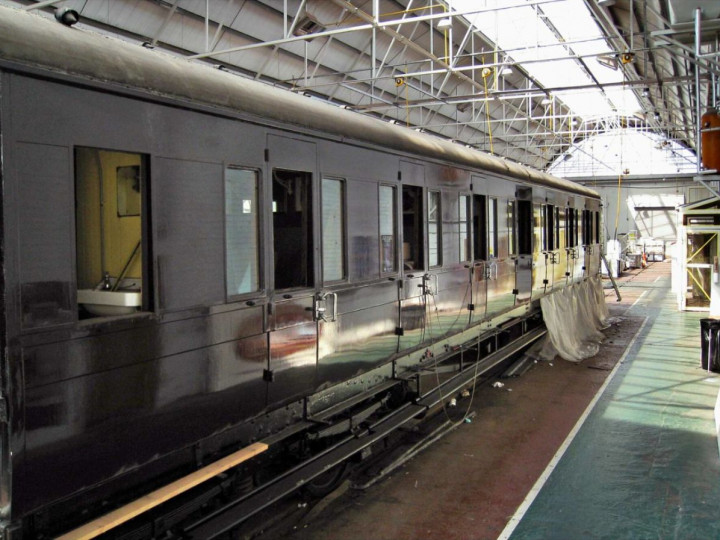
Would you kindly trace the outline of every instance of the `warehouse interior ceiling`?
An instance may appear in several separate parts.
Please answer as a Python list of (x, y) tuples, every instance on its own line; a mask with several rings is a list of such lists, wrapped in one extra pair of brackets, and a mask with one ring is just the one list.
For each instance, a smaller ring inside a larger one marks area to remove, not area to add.
[(698, 167), (694, 157), (700, 136), (698, 118), (716, 101), (720, 71), (720, 3), (716, 0), (255, 0), (96, 0), (26, 1), (0, 0), (1, 4), (30, 9), (51, 17), (56, 9), (73, 9), (80, 14), (80, 25), (129, 40), (147, 48), (185, 56), (237, 74), (434, 135), (543, 170), (581, 154), (590, 159), (586, 175), (599, 166), (622, 174), (625, 150), (595, 156), (587, 140), (608, 133), (640, 132), (682, 154), (683, 167)]

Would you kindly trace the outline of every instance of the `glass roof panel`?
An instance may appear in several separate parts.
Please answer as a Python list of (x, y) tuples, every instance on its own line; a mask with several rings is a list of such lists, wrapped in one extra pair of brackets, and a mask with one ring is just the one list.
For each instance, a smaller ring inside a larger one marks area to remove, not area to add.
[(589, 137), (575, 144), (552, 164), (547, 172), (559, 176), (586, 177), (624, 174), (641, 175), (652, 175), (695, 172), (696, 168), (694, 153), (675, 142), (653, 133), (636, 131), (631, 129), (616, 129)]
[[(623, 82), (623, 73), (599, 64), (595, 57), (600, 54), (614, 54), (582, 0), (551, 0), (537, 4), (537, 8), (531, 5), (522, 6), (469, 16), (468, 20), (497, 45), (499, 49), (508, 53), (509, 60), (522, 65), (529, 75), (546, 88), (561, 88), (592, 85), (595, 81), (605, 84)], [(630, 115), (642, 109), (633, 93), (619, 86), (609, 88), (604, 92), (599, 89), (580, 91), (558, 91), (556, 95), (576, 114), (584, 118), (610, 116), (617, 114)], [(476, 9), (479, 3), (485, 8), (498, 8), (518, 4), (517, 0), (449, 0), (450, 7), (458, 11)], [(573, 59), (573, 55), (582, 57), (580, 61)]]

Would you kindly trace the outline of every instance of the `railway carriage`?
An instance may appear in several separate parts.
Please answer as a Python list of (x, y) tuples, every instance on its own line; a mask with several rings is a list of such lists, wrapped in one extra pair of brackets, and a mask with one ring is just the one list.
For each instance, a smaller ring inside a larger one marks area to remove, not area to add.
[[(600, 199), (592, 190), (479, 152), (182, 59), (76, 29), (9, 8), (0, 8), (0, 107), (2, 198), (2, 386), (0, 510), (4, 539), (46, 537), (62, 533), (258, 441), (265, 452), (231, 469), (211, 486), (214, 491), (255, 491), (277, 485), (258, 472), (295, 453), (298, 465), (278, 476), (309, 484), (332, 465), (360, 456), (391, 427), (398, 427), (539, 335), (538, 299), (599, 271)], [(202, 509), (208, 490), (185, 499), (164, 517), (166, 528), (181, 527), (180, 537), (210, 538)], [(452, 386), (424, 388), (417, 373), (465, 350)], [(265, 489), (263, 502), (244, 495), (226, 529), (274, 498)], [(156, 518), (143, 536), (160, 535)], [(182, 520), (198, 515), (195, 525), (185, 527)]]

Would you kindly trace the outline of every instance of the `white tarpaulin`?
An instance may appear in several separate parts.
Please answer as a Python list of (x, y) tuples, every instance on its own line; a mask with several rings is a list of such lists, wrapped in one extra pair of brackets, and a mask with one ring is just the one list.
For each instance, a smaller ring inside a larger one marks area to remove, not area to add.
[(570, 286), (550, 295), (543, 297), (540, 302), (549, 337), (543, 352), (543, 356), (552, 358), (557, 353), (564, 359), (575, 362), (594, 356), (598, 352), (600, 343), (604, 337), (601, 330), (607, 327), (608, 312), (603, 291), (601, 278), (598, 276)]

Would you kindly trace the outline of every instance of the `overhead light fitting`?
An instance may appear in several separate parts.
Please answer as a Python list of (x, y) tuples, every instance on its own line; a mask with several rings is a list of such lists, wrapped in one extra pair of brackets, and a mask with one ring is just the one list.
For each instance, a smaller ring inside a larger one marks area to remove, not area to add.
[(506, 66), (501, 69), (500, 74), (504, 76), (510, 75), (513, 73), (513, 69), (511, 67), (507, 66)]
[(55, 16), (56, 20), (64, 25), (68, 26), (72, 26), (78, 22), (80, 18), (78, 12), (72, 9), (68, 8), (60, 8), (55, 10)]
[(548, 105), (552, 103), (552, 100), (550, 96), (546, 95), (541, 101), (541, 104), (544, 105)]
[(620, 57), (622, 64), (628, 64), (634, 61), (635, 57), (635, 53), (628, 51), (621, 53)]
[(643, 88), (642, 92), (642, 96), (645, 97), (649, 97), (650, 93), (650, 89), (646, 87), (647, 88)]
[(437, 28), (440, 29), (449, 29), (452, 25), (452, 20), (450, 17), (446, 17), (439, 20), (437, 24)]
[(306, 12), (298, 21), (295, 25), (292, 31), (292, 34), (299, 37), (314, 34), (325, 31), (326, 27), (311, 15)]
[(597, 0), (597, 5), (603, 7), (610, 7), (615, 5), (616, 4), (616, 0)]
[(618, 63), (616, 55), (601, 55), (596, 57), (597, 62), (604, 66), (609, 68), (613, 70), (618, 70)]

